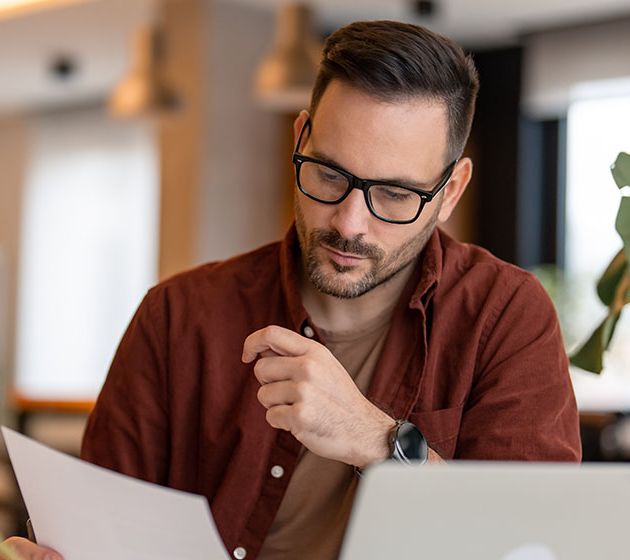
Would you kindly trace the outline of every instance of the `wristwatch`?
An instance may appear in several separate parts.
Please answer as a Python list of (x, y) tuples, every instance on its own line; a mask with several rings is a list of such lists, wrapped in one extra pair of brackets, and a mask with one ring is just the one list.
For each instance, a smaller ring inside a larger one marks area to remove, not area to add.
[(399, 420), (390, 433), (389, 443), (390, 447), (390, 459), (407, 464), (414, 463), (425, 464), (428, 460), (428, 445), (424, 436), (418, 428), (412, 423), (408, 421)]

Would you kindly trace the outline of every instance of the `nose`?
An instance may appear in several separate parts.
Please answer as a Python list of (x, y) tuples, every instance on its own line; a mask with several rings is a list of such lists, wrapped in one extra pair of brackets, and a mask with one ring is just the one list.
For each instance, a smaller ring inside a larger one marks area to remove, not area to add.
[(368, 208), (362, 191), (358, 189), (353, 189), (345, 200), (339, 204), (334, 206), (335, 210), (331, 219), (331, 226), (338, 231), (340, 235), (347, 239), (367, 234), (370, 220), (372, 216)]

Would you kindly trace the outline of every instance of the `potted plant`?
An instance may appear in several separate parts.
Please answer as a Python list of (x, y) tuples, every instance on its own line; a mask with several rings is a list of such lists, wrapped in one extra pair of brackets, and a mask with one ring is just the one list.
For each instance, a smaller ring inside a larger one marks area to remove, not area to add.
[[(604, 354), (611, 342), (617, 323), (625, 305), (630, 304), (630, 196), (624, 196), (623, 191), (616, 220), (615, 227), (622, 240), (622, 247), (612, 260), (597, 283), (597, 295), (604, 305), (608, 307), (608, 314), (600, 325), (596, 328), (588, 339), (570, 358), (572, 364), (582, 369), (599, 374), (603, 368)], [(630, 154), (622, 152), (618, 156), (611, 168), (612, 175), (619, 189), (630, 187)]]

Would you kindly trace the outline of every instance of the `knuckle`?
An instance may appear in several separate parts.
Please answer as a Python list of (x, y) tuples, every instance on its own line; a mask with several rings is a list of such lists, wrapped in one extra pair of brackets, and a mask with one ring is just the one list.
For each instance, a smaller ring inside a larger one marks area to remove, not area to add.
[(311, 380), (315, 377), (317, 369), (318, 363), (313, 357), (309, 356), (304, 356), (302, 360), (302, 372), (304, 380)]
[(4, 544), (13, 549), (18, 551), (31, 543), (26, 538), (13, 536), (6, 539), (3, 543)]
[(314, 340), (309, 340), (309, 343), (311, 343), (311, 349), (310, 354), (318, 358), (316, 359), (321, 359), (330, 354), (329, 349), (321, 343)]
[(298, 403), (293, 406), (293, 417), (295, 422), (299, 427), (303, 427), (307, 425), (308, 421), (308, 406), (303, 403)]
[(295, 382), (296, 401), (303, 401), (307, 399), (310, 393), (311, 388), (309, 383), (303, 380), (296, 383)]

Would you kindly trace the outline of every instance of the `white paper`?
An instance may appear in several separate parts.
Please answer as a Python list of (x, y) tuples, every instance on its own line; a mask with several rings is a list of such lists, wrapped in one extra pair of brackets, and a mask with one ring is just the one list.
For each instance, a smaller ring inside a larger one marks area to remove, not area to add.
[(6, 427), (1, 427), (14, 470), (39, 543), (52, 547), (64, 556), (65, 560), (206, 560), (224, 560), (228, 557), (214, 523), (205, 497), (166, 488), (131, 478), (96, 466), (46, 447)]

